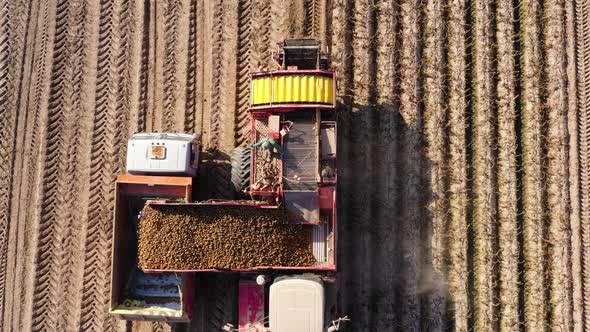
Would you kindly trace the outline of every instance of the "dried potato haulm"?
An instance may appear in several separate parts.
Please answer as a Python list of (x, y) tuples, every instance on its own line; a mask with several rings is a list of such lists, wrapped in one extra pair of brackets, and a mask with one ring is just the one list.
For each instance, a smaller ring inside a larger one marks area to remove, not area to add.
[(182, 206), (175, 206), (148, 206), (143, 210), (139, 228), (139, 267), (143, 269), (161, 269), (180, 270), (246, 268), (261, 266), (312, 266), (315, 262), (311, 248), (310, 225), (288, 224), (289, 215), (285, 211), (242, 206)]

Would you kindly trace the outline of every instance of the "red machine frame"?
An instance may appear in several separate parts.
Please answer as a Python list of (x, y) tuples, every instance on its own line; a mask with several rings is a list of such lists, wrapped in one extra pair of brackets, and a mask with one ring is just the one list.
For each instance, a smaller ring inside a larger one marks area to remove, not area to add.
[[(147, 273), (176, 272), (190, 278), (197, 272), (238, 272), (244, 278), (240, 281), (239, 320), (240, 327), (259, 321), (261, 315), (264, 321), (266, 291), (264, 286), (255, 286), (252, 276), (266, 273), (271, 274), (310, 272), (319, 274), (324, 281), (331, 281), (338, 290), (337, 273), (338, 236), (337, 227), (337, 152), (332, 156), (334, 168), (333, 180), (323, 181), (322, 173), (321, 132), (316, 144), (318, 149), (316, 170), (318, 217), (324, 211), (324, 216), (329, 216), (331, 230), (326, 224), (325, 243), (326, 249), (323, 264), (309, 267), (277, 266), (259, 266), (250, 268), (232, 269), (165, 270), (157, 269), (143, 269)], [(283, 158), (279, 158), (279, 180), (277, 190), (252, 190), (248, 193), (254, 198), (268, 199), (267, 204), (259, 200), (243, 201), (234, 201), (214, 200), (192, 203), (192, 178), (181, 177), (128, 175), (120, 175), (117, 180), (114, 222), (112, 286), (120, 287), (124, 273), (114, 270), (121, 267), (121, 253), (117, 253), (118, 247), (117, 242), (122, 241), (118, 229), (127, 216), (120, 216), (119, 195), (126, 194), (138, 195), (151, 192), (148, 187), (157, 186), (156, 193), (161, 193), (161, 197), (186, 197), (185, 203), (173, 202), (165, 200), (148, 200), (145, 205), (180, 205), (197, 207), (207, 205), (251, 206), (262, 209), (275, 209), (284, 204), (284, 171)], [(250, 107), (251, 127), (250, 137), (253, 144), (258, 140), (256, 125), (257, 118), (275, 115), (281, 116), (279, 123), (279, 131), (285, 123), (283, 115), (303, 109), (310, 110), (315, 109), (318, 115), (324, 112), (333, 112), (330, 121), (321, 121), (321, 116), (317, 119), (318, 131), (325, 122), (332, 126), (337, 132), (336, 117), (336, 98), (331, 104), (311, 103), (272, 103)], [(329, 70), (315, 69), (294, 70), (281, 63), (285, 56), (280, 47), (278, 52), (275, 56), (280, 69), (272, 71), (251, 74), (251, 78), (286, 75), (320, 75), (333, 77), (332, 94), (336, 97), (336, 72)], [(192, 316), (192, 282), (188, 282), (185, 286), (190, 294), (183, 305), (184, 321)], [(250, 167), (250, 188), (254, 184), (256, 168), (256, 153), (252, 153)], [(111, 290), (111, 300), (113, 304), (120, 296), (119, 290)], [(317, 68), (324, 59), (322, 53), (318, 53)], [(303, 222), (302, 223), (320, 227), (321, 222)], [(140, 319), (160, 320), (158, 318), (146, 316)], [(281, 136), (280, 146), (284, 148), (285, 142)], [(329, 64), (329, 58), (325, 59)]]

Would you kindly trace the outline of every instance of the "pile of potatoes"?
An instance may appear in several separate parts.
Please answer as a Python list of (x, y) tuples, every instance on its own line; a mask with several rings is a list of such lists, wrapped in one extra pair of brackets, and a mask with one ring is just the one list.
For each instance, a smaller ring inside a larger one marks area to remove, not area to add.
[(150, 205), (143, 209), (139, 225), (139, 239), (138, 244), (139, 268), (146, 269), (189, 270), (206, 269), (234, 269), (264, 266), (290, 266), (303, 267), (315, 265), (311, 245), (311, 225), (289, 224), (289, 213), (280, 209), (263, 209), (249, 206), (175, 205), (164, 206), (160, 205)]

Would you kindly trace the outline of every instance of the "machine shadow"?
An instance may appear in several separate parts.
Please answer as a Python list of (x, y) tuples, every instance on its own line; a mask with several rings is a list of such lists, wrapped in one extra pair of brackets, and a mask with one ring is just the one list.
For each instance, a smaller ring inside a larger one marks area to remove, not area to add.
[[(337, 201), (338, 223), (338, 244), (337, 251), (340, 316), (348, 315), (351, 320), (345, 327), (345, 331), (404, 331), (410, 329), (422, 331), (451, 330), (452, 326), (445, 326), (453, 309), (446, 281), (446, 267), (435, 263), (432, 250), (432, 218), (427, 206), (430, 199), (439, 193), (433, 192), (431, 182), (432, 161), (428, 160), (423, 132), (410, 125), (402, 115), (397, 105), (389, 104), (366, 105), (354, 104), (348, 97), (338, 104), (338, 196)], [(227, 322), (237, 322), (237, 307), (239, 275), (230, 273), (214, 274), (203, 273), (196, 276), (194, 316), (189, 324), (175, 324), (174, 331), (213, 331)], [(231, 172), (230, 156), (218, 150), (210, 149), (201, 153), (201, 168), (196, 184), (201, 192), (193, 199), (228, 198), (222, 179), (229, 179)], [(412, 142), (412, 147), (404, 146), (404, 142)]]
[(193, 185), (193, 201), (202, 201), (210, 199), (234, 199), (234, 190), (231, 184), (231, 156), (226, 153), (215, 148), (209, 148), (200, 151), (200, 158), (199, 171)]
[(426, 156), (426, 142), (422, 131), (418, 130), (403, 117), (397, 105), (388, 104), (362, 105), (352, 103), (351, 98), (345, 98), (338, 106), (339, 173), (338, 202), (338, 267), (340, 279), (340, 310), (351, 318), (350, 331), (362, 331), (445, 330), (451, 327), (443, 326), (452, 307), (441, 257), (434, 259), (432, 248), (432, 218), (427, 205), (432, 196), (443, 194), (432, 192), (431, 177), (432, 162)]

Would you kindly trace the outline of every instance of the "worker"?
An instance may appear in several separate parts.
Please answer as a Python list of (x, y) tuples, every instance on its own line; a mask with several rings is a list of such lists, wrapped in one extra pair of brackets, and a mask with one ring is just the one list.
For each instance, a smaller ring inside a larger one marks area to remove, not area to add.
[(280, 138), (280, 133), (276, 132), (269, 132), (268, 136), (261, 139), (256, 143), (255, 144), (251, 144), (250, 147), (257, 148), (255, 147), (260, 147), (264, 149), (268, 149), (271, 153), (275, 150), (279, 153), (282, 158), (283, 153), (278, 141)]

